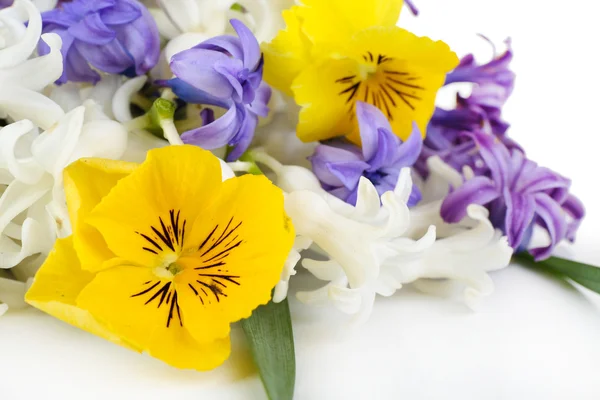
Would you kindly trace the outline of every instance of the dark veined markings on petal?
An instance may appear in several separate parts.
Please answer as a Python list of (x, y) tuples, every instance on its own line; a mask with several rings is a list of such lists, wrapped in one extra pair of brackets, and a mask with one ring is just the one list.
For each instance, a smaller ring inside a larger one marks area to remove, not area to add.
[(227, 260), (231, 253), (241, 246), (245, 242), (240, 237), (240, 231), (239, 229), (242, 225), (242, 221), (236, 222), (234, 217), (231, 217), (225, 227), (221, 230), (217, 224), (202, 242), (198, 248), (197, 254), (200, 258), (201, 264), (194, 268), (197, 272), (197, 280), (192, 283), (187, 283), (189, 288), (200, 301), (202, 305), (211, 304), (215, 301), (220, 302), (223, 297), (228, 297), (226, 289), (232, 285), (240, 286), (241, 284), (239, 275), (230, 274), (227, 268)]
[(352, 121), (355, 111), (355, 100), (361, 99), (377, 107), (385, 113), (389, 119), (393, 121), (393, 112), (400, 104), (404, 104), (412, 110), (416, 110), (416, 103), (422, 99), (418, 93), (426, 89), (416, 83), (420, 78), (408, 72), (395, 70), (387, 63), (394, 59), (383, 54), (375, 55), (369, 51), (362, 56), (364, 62), (375, 65), (377, 69), (376, 76), (362, 82), (356, 75), (342, 76), (334, 82), (343, 86), (338, 94), (346, 98), (346, 104), (349, 104), (348, 113)]
[(166, 323), (167, 328), (171, 327), (171, 322), (176, 316), (179, 321), (180, 326), (183, 326), (178, 300), (177, 292), (174, 288), (171, 281), (167, 282), (157, 281), (146, 281), (143, 285), (148, 287), (143, 289), (143, 290), (130, 296), (132, 298), (138, 298), (146, 299), (143, 305), (146, 306), (152, 306), (155, 304), (158, 311), (163, 307), (168, 307), (168, 313)]
[(143, 250), (157, 255), (167, 249), (172, 251), (181, 250), (184, 244), (185, 232), (187, 220), (181, 218), (181, 210), (170, 209), (168, 218), (158, 217), (158, 223), (154, 225), (150, 225), (148, 230), (144, 233), (137, 231), (135, 233), (141, 236), (146, 242), (142, 249)]

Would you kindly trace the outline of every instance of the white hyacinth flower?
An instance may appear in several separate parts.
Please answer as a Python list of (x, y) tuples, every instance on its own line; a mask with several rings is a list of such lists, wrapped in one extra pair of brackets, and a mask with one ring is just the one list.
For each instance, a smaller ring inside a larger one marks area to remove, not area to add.
[[(40, 93), (47, 86), (59, 78), (62, 73), (63, 61), (60, 51), (62, 44), (60, 37), (55, 34), (46, 34), (41, 36), (42, 40), (48, 44), (50, 51), (46, 56), (31, 58), (38, 44), (42, 28), (42, 22), (39, 10), (28, 0), (16, 0), (14, 6), (0, 11), (0, 85), (2, 89), (0, 93), (0, 118), (16, 121), (28, 118), (36, 125), (48, 130), (64, 113), (59, 105)], [(29, 22), (27, 28), (23, 23), (20, 14), (25, 12)]]
[(52, 248), (56, 238), (68, 236), (71, 232), (65, 200), (62, 177), (63, 169), (77, 159), (85, 157), (97, 157), (119, 159), (125, 151), (127, 144), (127, 131), (121, 124), (106, 117), (94, 102), (88, 101), (65, 115), (51, 128), (41, 133), (31, 120), (21, 120), (0, 129), (0, 269), (9, 269), (12, 276), (0, 275), (0, 302), (13, 306), (24, 305), (25, 282), (31, 278)]
[[(286, 192), (285, 203), (286, 211), (293, 221), (298, 237), (297, 242), (313, 243), (312, 249), (322, 253), (326, 261), (304, 259), (302, 265), (317, 278), (328, 283), (320, 289), (309, 292), (298, 292), (297, 297), (301, 302), (319, 306), (331, 304), (342, 312), (354, 315), (357, 321), (365, 321), (370, 314), (376, 295), (390, 296), (404, 285), (414, 282), (419, 289), (431, 291), (452, 282), (466, 286), (463, 292), (466, 305), (475, 307), (477, 298), (490, 294), (494, 287), (487, 272), (508, 266), (512, 252), (504, 236), (490, 225), (486, 208), (475, 205), (468, 207), (468, 216), (458, 224), (444, 224), (439, 215), (441, 201), (436, 201), (409, 209), (407, 203), (412, 187), (410, 169), (406, 168), (401, 171), (396, 189), (385, 193), (380, 197), (372, 183), (365, 178), (361, 178), (356, 206), (349, 205), (323, 190), (311, 170), (296, 166), (285, 166), (263, 152), (255, 151), (251, 155), (256, 161), (269, 167), (275, 174), (275, 183)], [(276, 290), (276, 301), (285, 298), (286, 280), (282, 279)], [(291, 252), (288, 263), (298, 259), (298, 251), (295, 247)], [(284, 277), (289, 279), (291, 268), (287, 264)], [(448, 181), (433, 183), (448, 189)], [(447, 171), (431, 174), (437, 179)]]

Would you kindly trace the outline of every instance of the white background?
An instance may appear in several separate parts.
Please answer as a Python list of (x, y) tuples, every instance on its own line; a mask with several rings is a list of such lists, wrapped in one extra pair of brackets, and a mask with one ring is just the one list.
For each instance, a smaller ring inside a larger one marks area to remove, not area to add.
[[(296, 398), (302, 400), (339, 399), (517, 399), (600, 399), (600, 314), (596, 294), (583, 294), (550, 277), (516, 266), (493, 274), (496, 290), (475, 314), (458, 302), (435, 298), (404, 290), (391, 299), (378, 298), (371, 321), (365, 326), (351, 331), (336, 314), (309, 309), (292, 300), (298, 368)], [(598, 169), (599, 154), (598, 97), (600, 86), (598, 56), (600, 32), (596, 2), (591, 0), (552, 1), (544, 0), (415, 0), (422, 11), (420, 19), (413, 19), (405, 9), (401, 25), (419, 34), (446, 40), (461, 55), (471, 51), (484, 58), (491, 54), (488, 46), (474, 35), (482, 32), (499, 43), (510, 34), (515, 52), (514, 69), (518, 74), (515, 92), (506, 108), (505, 116), (512, 124), (510, 134), (526, 148), (529, 157), (573, 179), (573, 190), (587, 205), (588, 217), (581, 229), (577, 246), (559, 250), (577, 259), (600, 265), (600, 203)], [(176, 370), (146, 356), (141, 356), (76, 329), (31, 309), (0, 317), (0, 400), (65, 399), (264, 399), (263, 391), (239, 335), (233, 335), (237, 344), (230, 361), (210, 374)]]

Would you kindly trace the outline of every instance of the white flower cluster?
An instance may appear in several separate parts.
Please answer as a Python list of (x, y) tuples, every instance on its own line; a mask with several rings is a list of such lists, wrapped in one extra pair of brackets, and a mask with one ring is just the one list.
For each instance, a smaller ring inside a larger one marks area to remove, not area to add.
[(295, 294), (301, 302), (313, 305), (331, 304), (343, 312), (354, 315), (357, 322), (365, 321), (370, 314), (376, 295), (390, 296), (404, 285), (413, 283), (420, 289), (429, 291), (447, 289), (450, 284), (460, 284), (464, 287), (464, 298), (467, 305), (474, 308), (477, 298), (492, 293), (493, 285), (488, 272), (508, 266), (512, 253), (505, 237), (491, 226), (486, 208), (475, 205), (469, 207), (468, 216), (458, 224), (444, 224), (439, 215), (441, 199), (451, 184), (460, 185), (461, 179), (459, 174), (436, 158), (429, 159), (431, 177), (423, 184), (424, 202), (409, 210), (407, 203), (412, 187), (410, 168), (402, 170), (395, 190), (385, 193), (380, 197), (371, 182), (364, 178), (360, 180), (357, 204), (352, 206), (331, 195), (322, 189), (317, 179), (310, 170), (297, 166), (285, 166), (263, 152), (256, 151), (252, 154), (256, 161), (270, 168), (276, 174), (275, 181), (286, 193), (285, 207), (295, 226), (297, 239), (275, 293), (275, 300), (280, 301), (286, 298), (289, 278), (296, 273), (294, 266), (300, 259), (299, 251), (310, 248), (327, 259), (321, 261), (305, 258), (301, 265), (319, 279), (328, 283), (318, 290)]
[[(14, 6), (0, 11), (0, 118), (5, 121), (0, 129), (0, 304), (0, 313), (6, 311), (7, 306), (24, 307), (23, 296), (27, 287), (26, 283), (33, 275), (51, 249), (57, 237), (62, 237), (71, 233), (62, 185), (62, 170), (73, 161), (83, 157), (120, 158), (125, 152), (128, 137), (126, 129), (103, 112), (103, 102), (98, 99), (110, 100), (114, 94), (103, 83), (91, 89), (68, 84), (59, 88), (50, 86), (62, 74), (63, 64), (60, 36), (53, 34), (41, 35), (42, 23), (39, 9), (30, 0), (16, 0)], [(50, 46), (50, 53), (37, 58), (34, 53), (40, 38)], [(53, 5), (39, 3), (45, 8)], [(29, 21), (26, 27), (22, 21)]]

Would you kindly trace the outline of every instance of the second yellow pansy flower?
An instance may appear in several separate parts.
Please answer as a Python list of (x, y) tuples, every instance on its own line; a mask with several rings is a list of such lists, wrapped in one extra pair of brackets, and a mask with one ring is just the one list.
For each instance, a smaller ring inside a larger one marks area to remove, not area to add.
[(211, 153), (192, 146), (174, 146), (150, 151), (147, 160), (141, 165), (115, 161), (91, 159), (77, 161), (65, 170), (65, 187), (73, 232), (72, 237), (58, 241), (54, 250), (39, 272), (26, 298), (30, 304), (71, 324), (138, 351), (144, 351), (176, 367), (206, 370), (221, 364), (230, 354), (229, 331), (232, 322), (248, 317), (256, 307), (269, 301), (293, 242), (293, 228), (283, 209), (283, 193), (264, 177), (244, 176), (222, 182), (219, 161)]
[(283, 14), (288, 26), (271, 43), (263, 45), (265, 57), (265, 78), (269, 84), (293, 96), (301, 108), (296, 135), (305, 142), (323, 140), (347, 134), (355, 142), (359, 140), (355, 110), (356, 101), (363, 101), (375, 105), (387, 116), (395, 133), (404, 140), (411, 134), (413, 120), (424, 134), (429, 120), (434, 112), (436, 92), (444, 84), (446, 73), (458, 65), (458, 58), (445, 43), (418, 36), (396, 26), (402, 4), (400, 0), (340, 1), (302, 0), (302, 5), (294, 7)]

